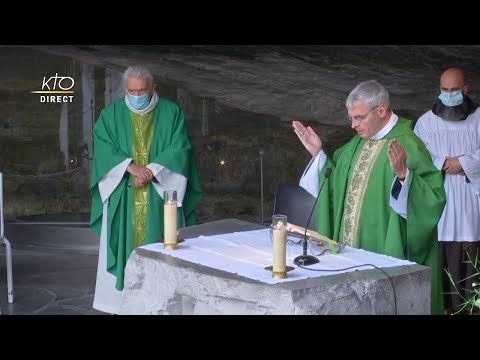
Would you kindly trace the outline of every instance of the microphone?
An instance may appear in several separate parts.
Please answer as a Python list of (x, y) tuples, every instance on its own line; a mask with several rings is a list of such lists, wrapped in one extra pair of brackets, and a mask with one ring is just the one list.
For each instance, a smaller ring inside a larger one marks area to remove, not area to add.
[(308, 220), (305, 230), (303, 242), (303, 255), (299, 256), (294, 259), (294, 263), (298, 266), (307, 266), (315, 264), (319, 262), (318, 258), (307, 254), (307, 231), (317, 203), (323, 187), (326, 181), (331, 174), (332, 170), (331, 168), (327, 168), (325, 172), (325, 177), (321, 185), (316, 199)]
[(260, 164), (260, 186), (261, 198), (260, 202), (261, 210), (261, 224), (264, 225), (264, 186), (263, 167), (263, 159), (264, 151), (263, 149), (259, 149), (258, 154), (259, 154)]

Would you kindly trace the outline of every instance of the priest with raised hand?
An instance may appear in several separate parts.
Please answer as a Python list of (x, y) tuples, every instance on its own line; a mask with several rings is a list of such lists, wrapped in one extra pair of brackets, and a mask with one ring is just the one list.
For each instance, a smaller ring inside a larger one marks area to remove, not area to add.
[(134, 248), (159, 241), (164, 237), (163, 217), (163, 194), (165, 190), (176, 190), (178, 205), (178, 228), (196, 224), (195, 208), (203, 196), (200, 180), (182, 109), (172, 101), (157, 95), (153, 76), (149, 70), (142, 66), (131, 66), (123, 74), (126, 95), (102, 110), (93, 130), (94, 144), (94, 152), (91, 181), (92, 205), (90, 225), (92, 230), (100, 236), (100, 244), (96, 286), (93, 307), (98, 310), (117, 315), (120, 311), (124, 278), (124, 269), (127, 261)]
[(346, 100), (347, 117), (357, 134), (353, 139), (334, 153), (330, 160), (322, 149), (322, 141), (311, 127), (306, 127), (299, 121), (293, 121), (294, 130), (302, 143), (313, 157), (299, 184), (317, 198), (320, 183), (324, 181), (326, 168), (334, 169), (322, 190), (317, 207), (317, 221), (319, 233), (349, 246), (402, 259), (406, 259), (432, 268), (431, 314), (443, 314), (443, 302), (441, 294), (439, 255), (436, 227), (445, 205), (445, 194), (441, 172), (434, 166), (425, 145), (412, 131), (413, 122), (398, 117), (390, 108), (389, 94), (381, 84), (373, 80), (361, 83), (350, 93)]

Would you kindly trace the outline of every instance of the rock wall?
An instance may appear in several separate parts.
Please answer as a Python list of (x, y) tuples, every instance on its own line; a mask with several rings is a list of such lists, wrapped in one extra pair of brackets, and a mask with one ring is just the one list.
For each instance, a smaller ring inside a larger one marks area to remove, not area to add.
[[(344, 100), (353, 87), (364, 80), (377, 79), (390, 91), (393, 109), (400, 115), (415, 119), (430, 107), (438, 94), (438, 74), (447, 65), (458, 63), (470, 70), (473, 99), (478, 100), (480, 45), (353, 45), (309, 45), (272, 46), (200, 45), (189, 46), (137, 45), (32, 45), (28, 46), (0, 46), (0, 169), (5, 175), (5, 210), (7, 218), (34, 216), (66, 217), (70, 214), (84, 213), (87, 220), (90, 209), (89, 174), (89, 156), (84, 115), (89, 101), (82, 98), (82, 68), (93, 67), (94, 84), (89, 88), (94, 90), (93, 115), (95, 119), (105, 104), (105, 78), (110, 72), (122, 71), (131, 63), (142, 63), (150, 66), (159, 82), (158, 93), (177, 102), (185, 109), (188, 126), (206, 195), (197, 211), (201, 222), (230, 217), (236, 217), (260, 221), (260, 162), (259, 151), (263, 150), (264, 201), (264, 219), (270, 219), (276, 186), (283, 182), (297, 182), (309, 158), (289, 125), (293, 118), (301, 119), (314, 126), (321, 135), (328, 153), (345, 143), (353, 134), (345, 117)], [(57, 104), (40, 103), (37, 95), (29, 93), (40, 88), (43, 77), (57, 72), (74, 76), (76, 84), (75, 100), (68, 107), (67, 139), (61, 133), (62, 107)], [(75, 170), (59, 176), (53, 174)]]

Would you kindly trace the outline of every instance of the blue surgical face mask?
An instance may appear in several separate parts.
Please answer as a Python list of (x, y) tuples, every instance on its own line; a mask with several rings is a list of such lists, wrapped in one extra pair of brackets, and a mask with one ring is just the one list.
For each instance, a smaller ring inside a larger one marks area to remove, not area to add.
[(131, 105), (137, 110), (142, 110), (146, 108), (148, 106), (149, 102), (149, 95), (147, 94), (139, 96), (128, 94), (129, 100)]
[(459, 105), (463, 103), (463, 95), (461, 91), (451, 92), (450, 93), (442, 91), (438, 98), (440, 99), (442, 103), (446, 106), (451, 107)]

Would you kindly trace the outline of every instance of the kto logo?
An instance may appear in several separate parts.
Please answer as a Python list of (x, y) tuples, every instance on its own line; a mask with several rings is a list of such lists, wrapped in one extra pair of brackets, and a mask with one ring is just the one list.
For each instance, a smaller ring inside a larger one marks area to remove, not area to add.
[[(57, 72), (54, 76), (49, 77), (51, 78), (44, 77), (41, 90), (31, 91), (31, 93), (40, 94), (46, 94), (40, 96), (40, 103), (68, 103), (73, 101), (73, 97), (74, 91), (72, 90), (75, 84), (73, 77), (59, 76)], [(66, 95), (71, 94), (73, 95)]]

